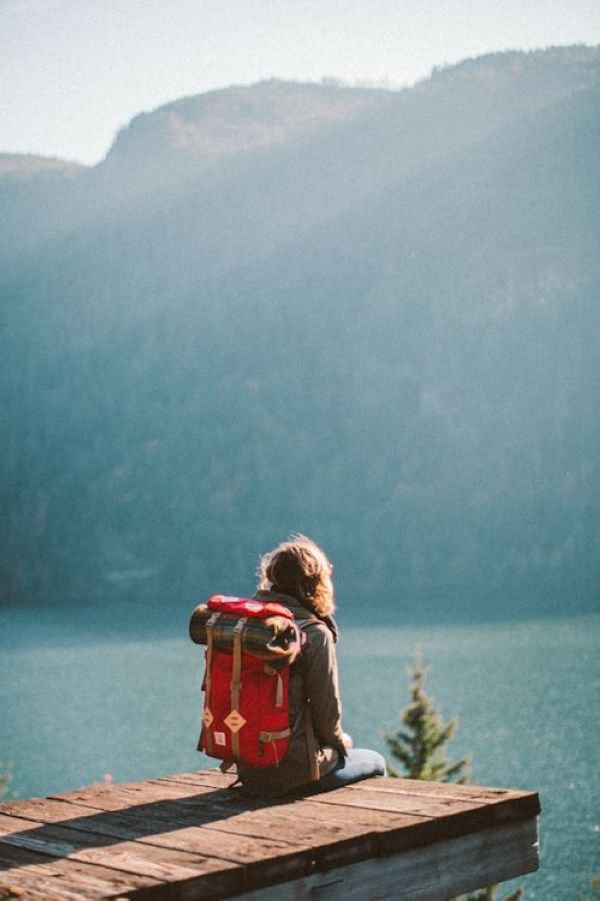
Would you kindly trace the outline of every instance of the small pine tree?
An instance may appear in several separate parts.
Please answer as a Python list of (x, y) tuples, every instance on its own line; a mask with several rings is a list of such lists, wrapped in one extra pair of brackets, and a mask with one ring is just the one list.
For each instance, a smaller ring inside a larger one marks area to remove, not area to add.
[[(470, 759), (465, 757), (455, 762), (448, 762), (446, 755), (446, 746), (456, 732), (458, 721), (456, 717), (445, 723), (435, 709), (433, 700), (426, 693), (424, 685), (428, 669), (424, 665), (421, 653), (417, 651), (414, 664), (409, 670), (411, 703), (401, 711), (400, 718), (405, 728), (400, 728), (395, 732), (385, 734), (385, 740), (392, 754), (403, 766), (403, 772), (398, 772), (393, 766), (388, 767), (392, 776), (424, 780), (464, 783), (468, 781)], [(492, 885), (465, 895), (457, 896), (450, 901), (495, 901), (499, 885)], [(521, 901), (524, 892), (519, 888), (505, 897), (504, 901)]]
[(468, 778), (469, 758), (462, 758), (455, 762), (449, 762), (445, 752), (446, 746), (456, 732), (458, 722), (455, 717), (446, 724), (435, 710), (433, 701), (427, 694), (424, 687), (427, 671), (423, 663), (422, 654), (416, 653), (414, 665), (409, 669), (411, 699), (411, 703), (401, 711), (400, 718), (405, 728), (400, 727), (396, 732), (385, 734), (385, 741), (392, 754), (403, 766), (403, 771), (399, 772), (391, 765), (389, 769), (392, 776), (402, 776), (414, 779), (464, 783)]

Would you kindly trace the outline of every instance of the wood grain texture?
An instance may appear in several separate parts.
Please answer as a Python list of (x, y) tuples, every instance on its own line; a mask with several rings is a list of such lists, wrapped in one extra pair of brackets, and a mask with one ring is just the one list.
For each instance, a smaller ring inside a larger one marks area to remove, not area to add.
[[(329, 901), (390, 901), (443, 901), (454, 895), (535, 871), (538, 866), (537, 820), (533, 819), (521, 823), (492, 827), (480, 832), (447, 841), (443, 841), (399, 855), (372, 859), (281, 885), (237, 895), (239, 901), (281, 901), (283, 890), (287, 901), (294, 899), (323, 898)], [(154, 897), (154, 890), (141, 891), (141, 897)]]
[(286, 890), (286, 897), (337, 897), (335, 885), (343, 886), (344, 897), (366, 898), (369, 882), (380, 887), (398, 879), (411, 886), (409, 895), (384, 896), (420, 898), (418, 891), (438, 891), (439, 885), (422, 884), (424, 860), (430, 873), (448, 868), (447, 859), (453, 847), (463, 860), (449, 869), (458, 884), (450, 892), (464, 891), (535, 868), (538, 854), (531, 837), (540, 802), (532, 792), (377, 778), (324, 794), (269, 801), (249, 798), (232, 786), (233, 778), (212, 770), (114, 786), (93, 786), (85, 790), (0, 804), (0, 897), (63, 898), (145, 897), (168, 898), (223, 898), (259, 892)]
[[(11, 886), (29, 897), (32, 892), (34, 897), (39, 892), (44, 897), (60, 898), (65, 897), (107, 897), (158, 884), (157, 880), (148, 876), (139, 876), (112, 869), (68, 859), (58, 859), (21, 848), (0, 844), (0, 886), (4, 886), (5, 890)], [(0, 887), (0, 900), (2, 896)]]

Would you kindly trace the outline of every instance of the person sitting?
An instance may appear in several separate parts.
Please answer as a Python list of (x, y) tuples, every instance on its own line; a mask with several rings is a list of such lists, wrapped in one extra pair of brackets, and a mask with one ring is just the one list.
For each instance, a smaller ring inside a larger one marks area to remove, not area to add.
[(310, 794), (327, 791), (374, 776), (387, 775), (383, 755), (371, 750), (353, 748), (352, 738), (343, 731), (336, 648), (338, 629), (333, 617), (334, 607), (333, 567), (322, 549), (305, 535), (296, 535), (266, 554), (260, 560), (258, 589), (254, 598), (261, 601), (274, 601), (288, 608), (306, 635), (306, 642), (301, 653), (291, 666), (289, 707), (291, 735), (287, 754), (277, 766), (256, 768), (239, 762), (238, 774), (245, 791), (256, 795), (277, 796), (292, 793)]

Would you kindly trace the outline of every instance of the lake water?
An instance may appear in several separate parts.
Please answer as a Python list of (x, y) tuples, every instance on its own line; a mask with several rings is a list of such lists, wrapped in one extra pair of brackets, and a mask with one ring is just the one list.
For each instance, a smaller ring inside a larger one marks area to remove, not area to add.
[[(600, 875), (598, 848), (600, 814), (598, 793), (600, 614), (572, 618), (455, 626), (367, 627), (341, 622), (343, 633), (339, 648), (346, 731), (353, 733), (356, 745), (385, 750), (382, 731), (396, 725), (398, 710), (409, 701), (406, 668), (418, 646), (430, 667), (427, 686), (444, 718), (459, 715), (459, 730), (449, 749), (453, 758), (469, 753), (473, 759), (472, 780), (480, 784), (539, 790), (542, 798), (542, 867), (539, 873), (514, 882), (526, 889), (526, 897), (550, 901), (577, 901), (586, 893), (591, 896), (591, 877)], [(123, 781), (200, 768), (209, 762), (195, 751), (200, 709), (201, 651), (187, 640), (185, 615), (178, 613), (168, 627), (131, 609), (127, 621), (122, 608), (87, 610), (0, 610), (0, 760), (13, 760), (13, 791), (23, 797), (73, 789), (111, 777)]]

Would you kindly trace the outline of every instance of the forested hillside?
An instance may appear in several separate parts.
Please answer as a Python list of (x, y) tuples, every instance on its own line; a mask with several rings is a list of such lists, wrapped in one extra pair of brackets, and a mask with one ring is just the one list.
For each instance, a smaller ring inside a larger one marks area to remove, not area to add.
[(248, 592), (257, 554), (295, 529), (314, 535), (335, 559), (339, 598), (351, 608), (373, 599), (406, 615), (417, 609), (433, 616), (590, 610), (600, 594), (600, 362), (600, 179), (600, 48), (575, 47), (488, 56), (438, 71), (412, 89), (389, 91), (273, 81), (186, 98), (131, 121), (102, 164), (92, 168), (0, 154), (0, 357), (2, 364), (0, 583), (4, 603), (78, 601), (123, 597), (183, 603), (213, 590)]

